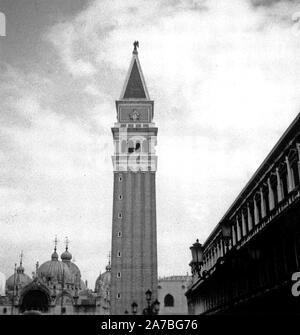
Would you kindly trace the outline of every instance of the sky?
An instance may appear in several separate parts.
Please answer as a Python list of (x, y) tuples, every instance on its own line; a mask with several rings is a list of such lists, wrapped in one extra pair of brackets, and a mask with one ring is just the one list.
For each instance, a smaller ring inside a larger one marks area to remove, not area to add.
[(100, 271), (104, 272), (111, 245), (113, 172), (111, 158), (113, 151), (111, 128), (116, 120), (115, 100), (119, 98), (132, 55), (133, 41), (139, 40), (139, 57), (150, 96), (155, 101), (154, 120), (158, 128), (157, 213), (158, 253), (158, 276), (185, 274), (190, 271), (188, 264), (191, 258), (189, 247), (197, 238), (203, 242), (300, 110), (300, 1), (260, 0), (165, 0), (62, 0), (0, 0), (0, 10), (6, 17), (6, 36), (0, 37), (0, 269), (7, 277), (13, 273), (14, 265), (23, 249), (25, 270), (30, 276), (38, 260), (40, 264), (50, 259), (56, 234), (59, 240), (58, 251), (63, 253), (65, 235), (70, 239), (69, 249), (81, 271), (83, 279), (87, 279), (92, 289)]

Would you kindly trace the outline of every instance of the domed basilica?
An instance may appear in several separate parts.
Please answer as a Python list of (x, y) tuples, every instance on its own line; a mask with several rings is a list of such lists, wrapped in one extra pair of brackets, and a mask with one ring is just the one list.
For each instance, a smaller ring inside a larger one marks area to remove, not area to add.
[(0, 314), (37, 314), (41, 313), (52, 314), (110, 314), (110, 270), (111, 272), (110, 259), (105, 272), (98, 277), (96, 281), (94, 290), (88, 289), (87, 284), (82, 279), (80, 270), (76, 264), (72, 261), (72, 255), (69, 250), (67, 240), (65, 251), (60, 255), (60, 261), (57, 251), (57, 239), (55, 239), (55, 247), (50, 259), (42, 264), (36, 264), (36, 270), (31, 277), (25, 273), (25, 269), (23, 265), (23, 254), (21, 254), (19, 267), (15, 266), (15, 271), (6, 281), (2, 279), (5, 283), (5, 287), (0, 294)]

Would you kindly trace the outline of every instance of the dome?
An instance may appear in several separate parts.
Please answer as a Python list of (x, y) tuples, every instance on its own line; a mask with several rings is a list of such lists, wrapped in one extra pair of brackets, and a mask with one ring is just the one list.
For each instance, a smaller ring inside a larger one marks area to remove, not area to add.
[(81, 286), (81, 274), (80, 270), (76, 264), (70, 261), (65, 264), (69, 267), (70, 272), (75, 284), (79, 287)]
[(96, 292), (100, 292), (103, 288), (109, 287), (111, 283), (111, 271), (107, 271), (102, 274), (100, 272), (100, 274), (97, 279), (95, 285), (95, 290)]
[[(12, 274), (6, 281), (6, 286), (7, 290), (12, 291), (14, 290), (14, 287), (19, 286), (23, 287), (30, 283), (33, 280), (29, 276), (24, 273), (24, 268), (22, 267), (18, 267), (17, 270), (16, 274)], [(18, 271), (18, 270), (22, 270), (23, 271)]]
[(61, 259), (64, 263), (65, 262), (71, 261), (72, 257), (72, 255), (68, 250), (68, 248), (66, 248), (66, 249), (61, 255)]
[(72, 283), (72, 276), (70, 271), (67, 265), (64, 263), (60, 261), (52, 259), (51, 261), (48, 261), (44, 263), (38, 268), (37, 273), (38, 277), (41, 278), (46, 278), (46, 280), (51, 280), (51, 281), (55, 280), (59, 282), (62, 282), (64, 278), (64, 282), (68, 283)]
[(111, 279), (111, 272), (109, 271), (107, 271), (101, 275), (102, 283), (103, 281), (104, 285), (110, 285)]
[(58, 253), (57, 255), (56, 249), (55, 249), (51, 256), (51, 259), (54, 260), (58, 260)]

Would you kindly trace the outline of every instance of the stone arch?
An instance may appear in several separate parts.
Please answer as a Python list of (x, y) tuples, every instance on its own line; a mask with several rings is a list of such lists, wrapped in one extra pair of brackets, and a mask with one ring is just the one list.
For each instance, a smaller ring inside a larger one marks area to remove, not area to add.
[(51, 303), (50, 292), (45, 286), (38, 282), (39, 283), (36, 282), (32, 283), (28, 284), (30, 285), (25, 286), (21, 293), (19, 303), (20, 307), (20, 311), (23, 313), (27, 311), (31, 311), (33, 310), (43, 312), (47, 312), (49, 307)]

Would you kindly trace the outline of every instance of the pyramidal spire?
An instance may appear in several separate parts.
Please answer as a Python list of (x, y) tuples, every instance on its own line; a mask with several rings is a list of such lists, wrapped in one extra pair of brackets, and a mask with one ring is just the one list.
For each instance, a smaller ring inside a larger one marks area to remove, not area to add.
[(150, 100), (144, 77), (142, 71), (138, 57), (138, 53), (137, 48), (139, 47), (139, 43), (140, 42), (136, 41), (132, 44), (134, 45), (134, 49), (132, 53), (132, 58), (128, 72), (126, 77), (124, 86), (121, 95), (120, 100), (128, 100), (135, 99)]

